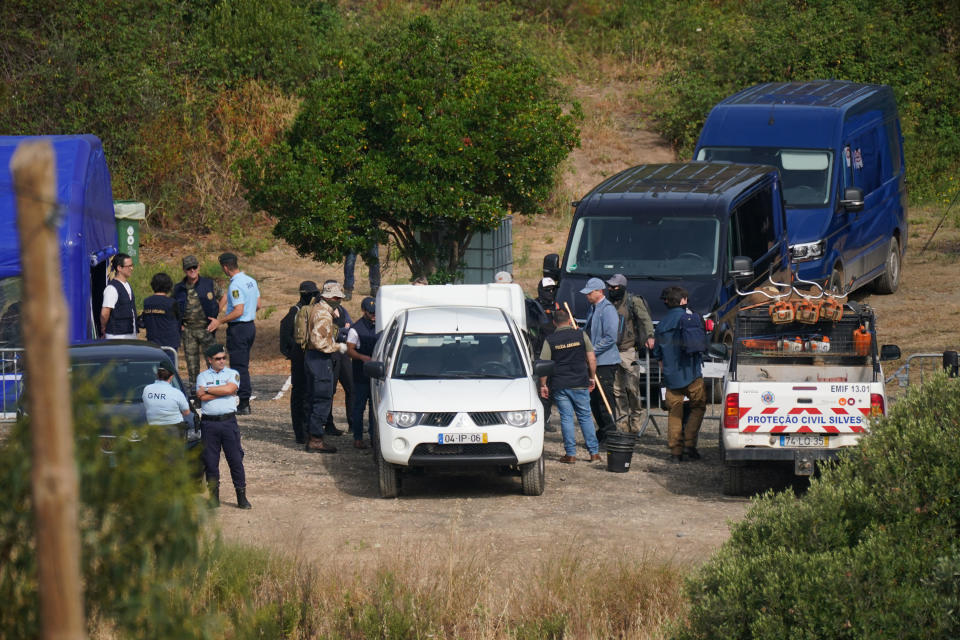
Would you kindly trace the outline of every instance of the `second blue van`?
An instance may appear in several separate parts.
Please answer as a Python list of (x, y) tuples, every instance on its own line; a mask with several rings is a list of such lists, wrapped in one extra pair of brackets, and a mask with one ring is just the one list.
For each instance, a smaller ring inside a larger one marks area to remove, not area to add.
[(889, 86), (830, 80), (760, 84), (738, 92), (717, 104), (708, 115), (694, 153), (695, 160), (767, 164), (779, 169), (783, 185), (791, 263), (800, 278), (828, 284), (833, 290), (857, 289), (871, 282), (878, 293), (893, 293), (899, 286), (902, 260), (907, 244), (906, 190), (901, 129), (893, 92)]

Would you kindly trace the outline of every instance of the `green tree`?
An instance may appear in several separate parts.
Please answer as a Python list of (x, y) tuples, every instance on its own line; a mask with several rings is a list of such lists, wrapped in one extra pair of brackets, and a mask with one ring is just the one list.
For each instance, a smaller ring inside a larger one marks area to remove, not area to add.
[(321, 261), (338, 262), (347, 250), (361, 251), (392, 236), (414, 275), (432, 275), (435, 280), (448, 278), (459, 269), (465, 247), (475, 231), (494, 229), (508, 213), (533, 214), (539, 212), (555, 180), (557, 167), (578, 142), (579, 105), (567, 103), (549, 68), (525, 40), (523, 28), (501, 11), (484, 11), (468, 6), (419, 15), (404, 14), (342, 32), (324, 73), (306, 91), (303, 107), (285, 138), (264, 153), (250, 155), (238, 168), (252, 206), (276, 216), (275, 235), (288, 241), (301, 253)]

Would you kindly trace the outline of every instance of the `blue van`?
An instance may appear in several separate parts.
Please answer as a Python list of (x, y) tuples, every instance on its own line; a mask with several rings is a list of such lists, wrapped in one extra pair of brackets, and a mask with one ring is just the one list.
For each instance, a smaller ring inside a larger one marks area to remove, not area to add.
[(711, 315), (718, 322), (714, 334), (719, 341), (731, 334), (730, 323), (739, 298), (734, 277), (746, 275), (745, 263), (751, 265), (752, 277), (741, 281), (741, 287), (755, 288), (772, 275), (782, 282), (787, 276), (788, 263), (786, 225), (779, 173), (771, 166), (694, 162), (640, 165), (621, 172), (592, 189), (576, 206), (562, 264), (557, 253), (544, 257), (544, 274), (558, 280), (557, 301), (570, 303), (575, 318), (582, 323), (588, 312), (587, 298), (579, 293), (591, 276), (606, 279), (619, 272), (627, 277), (629, 291), (644, 297), (656, 322), (668, 311), (659, 296), (666, 286), (681, 285), (689, 292), (690, 308), (704, 316)]
[(783, 185), (791, 261), (799, 277), (828, 284), (835, 289), (856, 289), (872, 282), (879, 293), (893, 293), (898, 288), (907, 238), (906, 197), (901, 129), (893, 92), (889, 86), (829, 80), (821, 81), (759, 84), (734, 94), (717, 104), (708, 115), (693, 155), (696, 160), (764, 164), (779, 168)]

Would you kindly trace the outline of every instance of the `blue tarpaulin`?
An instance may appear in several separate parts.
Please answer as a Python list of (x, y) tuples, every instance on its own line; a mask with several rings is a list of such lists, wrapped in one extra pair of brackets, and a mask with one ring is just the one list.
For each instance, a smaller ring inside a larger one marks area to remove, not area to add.
[(110, 178), (101, 142), (96, 136), (90, 135), (42, 136), (0, 136), (0, 300), (3, 304), (0, 313), (7, 313), (19, 297), (19, 277), (22, 272), (19, 237), (16, 224), (17, 211), (10, 162), (17, 146), (23, 141), (45, 139), (52, 143), (55, 155), (56, 199), (60, 214), (59, 234), (61, 257), (61, 272), (69, 319), (68, 337), (71, 343), (96, 337), (95, 317), (99, 317), (99, 301), (105, 281), (105, 269), (92, 269), (117, 252), (118, 243)]

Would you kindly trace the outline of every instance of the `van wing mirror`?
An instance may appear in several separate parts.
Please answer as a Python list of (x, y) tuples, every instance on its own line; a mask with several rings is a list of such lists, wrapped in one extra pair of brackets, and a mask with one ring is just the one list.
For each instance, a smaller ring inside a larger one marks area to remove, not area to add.
[(725, 360), (729, 358), (729, 349), (727, 345), (722, 343), (710, 343), (707, 354), (714, 358)]
[(369, 378), (381, 380), (385, 377), (385, 366), (383, 362), (379, 361), (371, 361), (363, 362), (363, 371)]
[(888, 345), (882, 345), (880, 351), (880, 360), (883, 361), (899, 360), (901, 357), (901, 352), (898, 345), (886, 344)]
[(862, 189), (858, 187), (849, 187), (844, 190), (843, 198), (839, 203), (846, 211), (855, 212), (863, 211), (864, 205), (864, 194)]
[(533, 362), (533, 373), (535, 377), (547, 377), (553, 375), (555, 364), (553, 360), (541, 360), (539, 359)]
[(732, 259), (732, 267), (729, 274), (737, 281), (752, 279), (754, 275), (753, 264), (751, 258), (744, 256), (737, 256)]
[(559, 255), (555, 253), (552, 253), (547, 255), (543, 258), (542, 271), (544, 277), (549, 277), (559, 282), (560, 270), (560, 259)]

